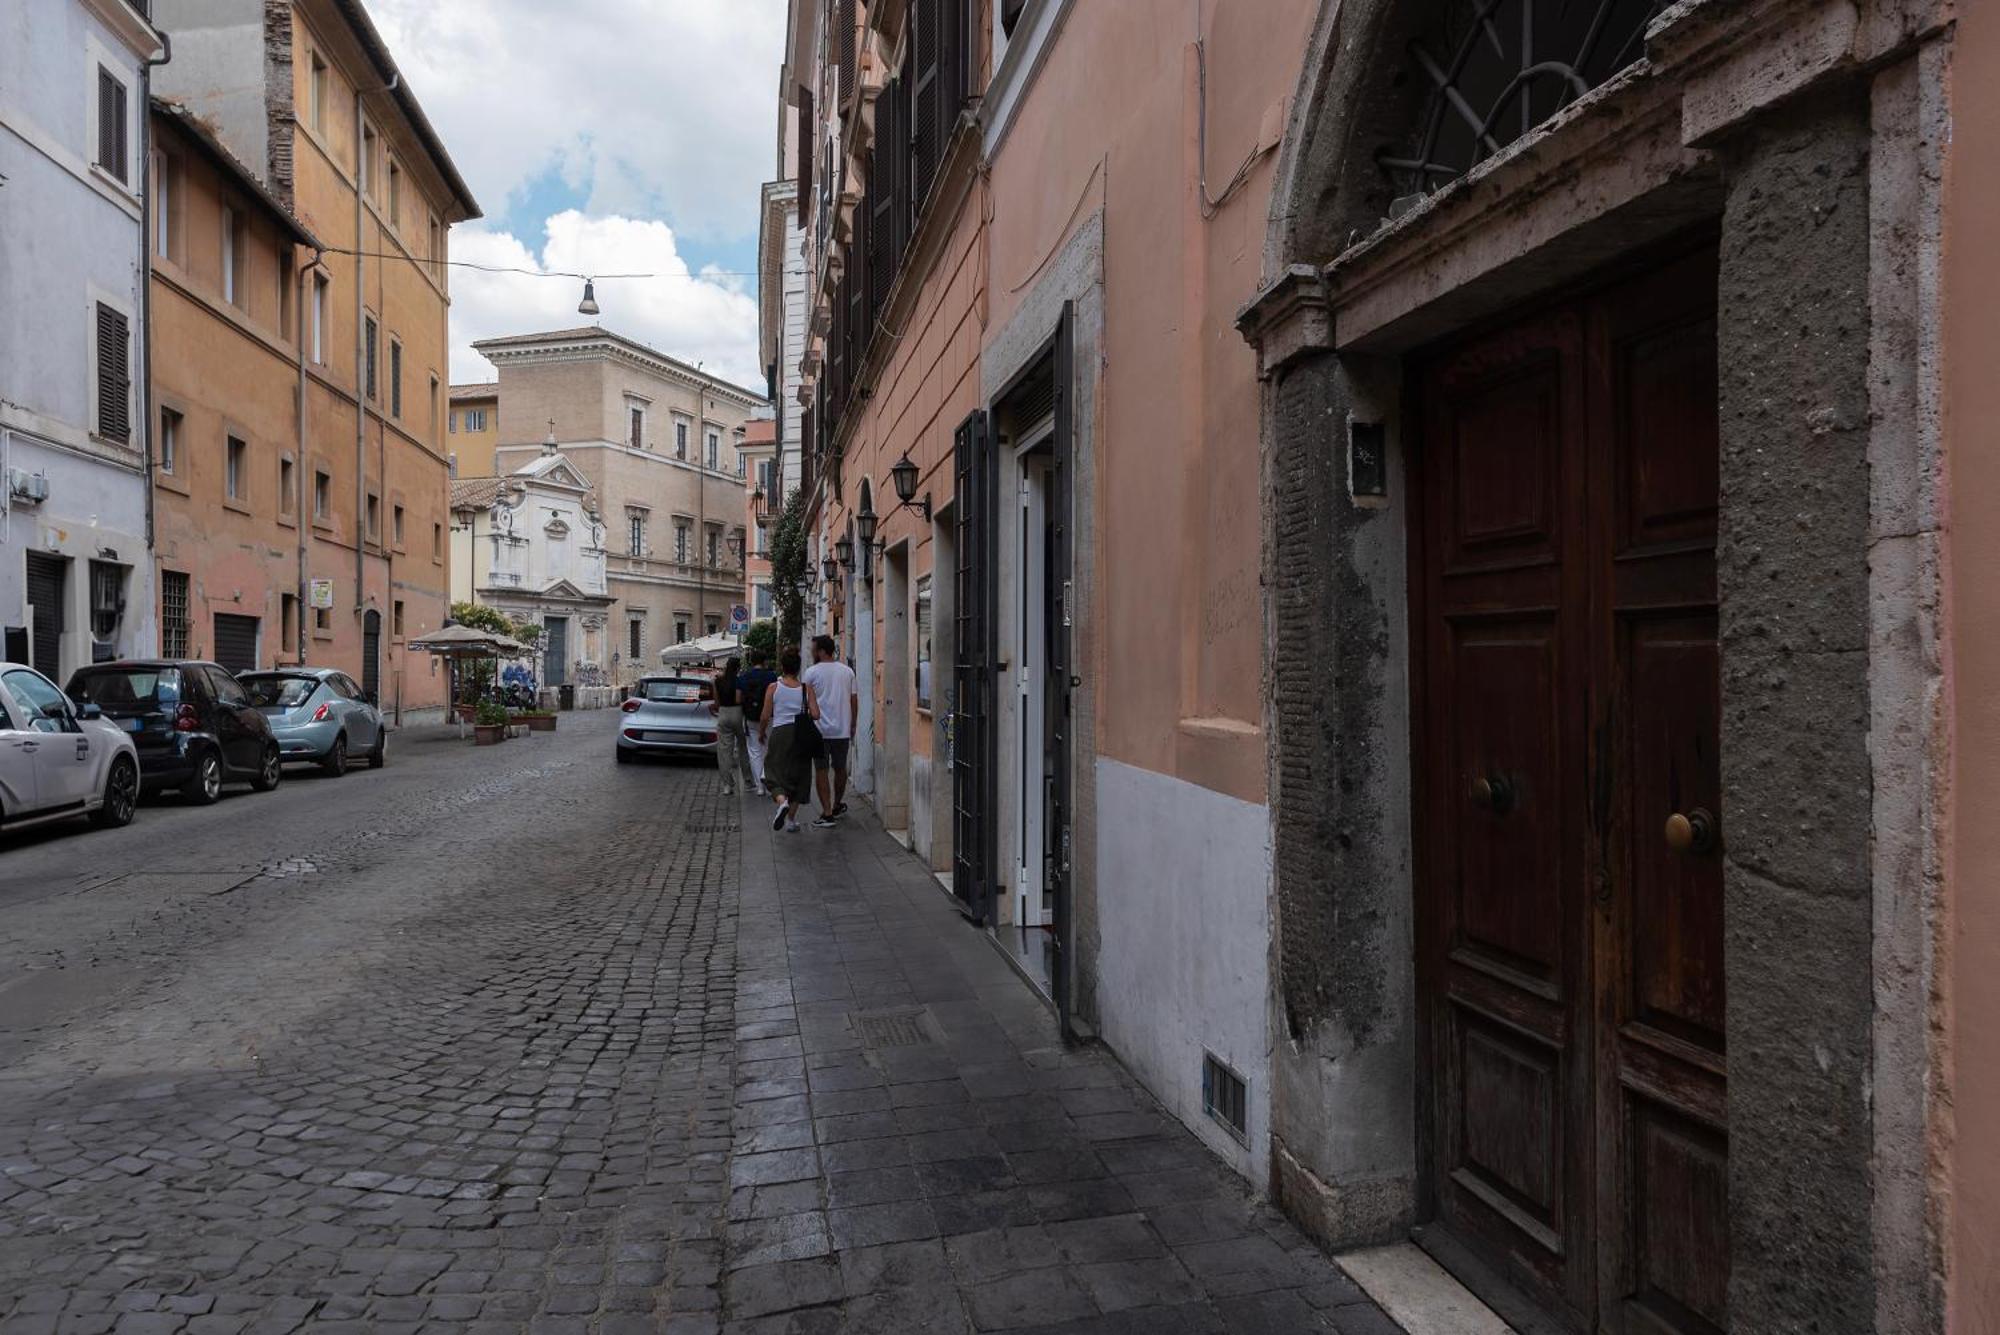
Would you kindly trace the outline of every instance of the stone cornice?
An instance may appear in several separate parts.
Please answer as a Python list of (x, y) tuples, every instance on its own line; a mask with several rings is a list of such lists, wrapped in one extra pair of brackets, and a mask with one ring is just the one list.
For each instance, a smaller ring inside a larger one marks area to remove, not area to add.
[(615, 361), (644, 370), (663, 379), (710, 394), (748, 409), (766, 405), (769, 400), (610, 333), (594, 336), (552, 336), (548, 339), (501, 343), (497, 340), (476, 345), (474, 349), (495, 364), (531, 365), (604, 360)]
[(1320, 271), (1312, 265), (1291, 265), (1239, 312), (1235, 325), (1258, 353), (1258, 377), (1267, 378), (1297, 358), (1313, 353), (1329, 351), (1334, 347), (1332, 305), (1327, 285)]
[(127, 0), (82, 0), (83, 6), (102, 22), (133, 54), (143, 59), (160, 55), (164, 49), (164, 42), (158, 30)]

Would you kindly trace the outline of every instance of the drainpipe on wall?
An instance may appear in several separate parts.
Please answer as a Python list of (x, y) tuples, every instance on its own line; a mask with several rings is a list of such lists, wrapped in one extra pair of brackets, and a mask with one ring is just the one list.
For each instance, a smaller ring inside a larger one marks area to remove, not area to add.
[[(358, 88), (355, 94), (355, 141), (357, 153), (354, 247), (355, 253), (356, 323), (357, 354), (356, 365), (357, 413), (355, 447), (356, 454), (355, 607), (358, 615), (365, 612), (365, 565), (367, 532), (365, 526), (365, 441), (368, 406), (365, 336), (365, 257), (362, 252), (366, 185), (372, 177), (372, 162), (368, 162), (363, 105), (365, 93)], [(380, 88), (372, 91), (391, 92), (400, 86), (400, 71)], [(377, 349), (381, 348), (381, 332), (378, 326)]]
[(152, 69), (172, 62), (171, 35), (161, 30), (161, 55), (144, 61), (141, 68), (139, 158), (137, 167), (141, 198), (141, 234), (139, 248), (140, 373), (138, 395), (139, 439), (142, 445), (144, 489), (145, 560), (155, 561), (156, 511), (154, 488), (154, 456), (151, 448), (152, 404), (152, 311), (151, 250), (154, 235), (153, 194), (151, 187), (151, 137), (150, 81)]
[(295, 467), (295, 515), (297, 522), (297, 604), (296, 645), (300, 666), (308, 661), (308, 639), (307, 620), (309, 609), (308, 530), (312, 521), (307, 510), (308, 441), (307, 414), (309, 380), (307, 362), (308, 285), (316, 281), (325, 251), (316, 248), (312, 264), (302, 267), (299, 277), (297, 332), (298, 383), (297, 388), (297, 461)]

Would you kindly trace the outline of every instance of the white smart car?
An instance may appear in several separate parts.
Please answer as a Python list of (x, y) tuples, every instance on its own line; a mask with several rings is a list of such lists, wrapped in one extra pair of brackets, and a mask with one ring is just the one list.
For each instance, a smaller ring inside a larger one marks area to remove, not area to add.
[(22, 664), (0, 662), (0, 829), (7, 830), (86, 815), (100, 828), (123, 827), (133, 820), (140, 789), (140, 771), (134, 742), (121, 728), (105, 720), (95, 704), (77, 705), (42, 674)]

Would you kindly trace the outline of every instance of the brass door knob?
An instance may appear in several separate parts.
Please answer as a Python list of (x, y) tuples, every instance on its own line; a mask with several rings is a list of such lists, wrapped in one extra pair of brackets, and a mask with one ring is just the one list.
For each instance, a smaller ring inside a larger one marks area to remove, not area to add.
[(1492, 773), (1476, 777), (1470, 785), (1470, 796), (1475, 805), (1502, 816), (1514, 807), (1514, 791), (1510, 780), (1503, 774)]
[(1681, 854), (1706, 854), (1714, 849), (1717, 836), (1717, 825), (1714, 817), (1706, 809), (1696, 808), (1685, 814), (1675, 812), (1666, 819), (1663, 836), (1670, 849)]

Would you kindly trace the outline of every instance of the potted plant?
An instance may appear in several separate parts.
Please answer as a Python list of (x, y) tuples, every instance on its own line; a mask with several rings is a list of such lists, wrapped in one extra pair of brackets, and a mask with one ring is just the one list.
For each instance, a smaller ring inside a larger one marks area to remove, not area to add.
[(477, 745), (494, 745), (504, 740), (507, 733), (508, 718), (506, 708), (496, 702), (488, 701), (478, 705), (474, 719), (474, 738)]
[(525, 725), (530, 732), (552, 732), (556, 730), (557, 718), (556, 713), (541, 711), (520, 711), (511, 715), (511, 722)]

